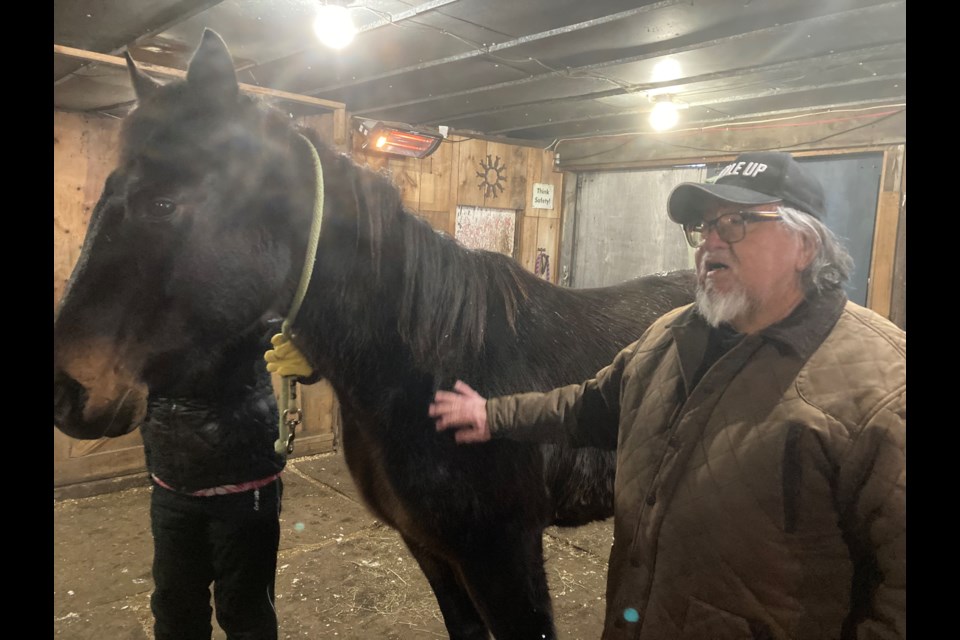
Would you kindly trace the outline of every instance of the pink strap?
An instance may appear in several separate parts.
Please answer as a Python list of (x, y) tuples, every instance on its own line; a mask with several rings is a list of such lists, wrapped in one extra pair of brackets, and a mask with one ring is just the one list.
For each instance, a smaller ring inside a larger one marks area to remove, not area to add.
[[(268, 477), (257, 480), (236, 484), (228, 484), (187, 493), (186, 495), (201, 497), (206, 497), (243, 492), (260, 488), (270, 483), (282, 475), (279, 472)], [(151, 475), (154, 481), (162, 487), (172, 491), (178, 491), (153, 474)]]

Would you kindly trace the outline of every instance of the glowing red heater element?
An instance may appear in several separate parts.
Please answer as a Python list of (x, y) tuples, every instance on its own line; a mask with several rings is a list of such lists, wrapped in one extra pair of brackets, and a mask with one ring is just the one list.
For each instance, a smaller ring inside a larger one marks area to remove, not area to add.
[(439, 146), (443, 139), (439, 134), (425, 133), (417, 131), (398, 125), (389, 125), (381, 122), (367, 121), (360, 125), (359, 131), (366, 137), (360, 148), (374, 150), (390, 154), (416, 158), (425, 158), (432, 154)]

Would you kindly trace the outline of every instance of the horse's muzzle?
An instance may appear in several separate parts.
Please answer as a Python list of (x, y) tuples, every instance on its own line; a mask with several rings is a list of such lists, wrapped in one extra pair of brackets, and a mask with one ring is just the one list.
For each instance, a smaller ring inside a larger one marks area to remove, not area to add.
[(91, 405), (88, 391), (85, 387), (63, 371), (54, 369), (54, 425), (64, 433), (72, 438), (88, 440), (106, 437), (118, 437), (130, 432), (140, 424), (145, 410), (145, 393), (136, 389), (131, 389), (112, 401), (96, 403), (96, 407)]

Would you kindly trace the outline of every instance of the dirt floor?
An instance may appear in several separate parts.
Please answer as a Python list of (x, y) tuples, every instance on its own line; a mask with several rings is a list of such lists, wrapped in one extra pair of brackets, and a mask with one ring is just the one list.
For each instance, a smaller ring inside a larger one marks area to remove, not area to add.
[[(374, 519), (363, 506), (338, 452), (290, 460), (284, 475), (285, 485), (277, 582), (277, 605), (281, 638), (395, 639), (447, 637), (436, 602), (427, 582), (396, 532)], [(152, 546), (149, 525), (149, 486), (144, 485), (91, 497), (54, 499), (54, 636), (74, 640), (153, 640), (150, 607)], [(544, 538), (546, 565), (559, 637), (570, 640), (600, 638), (607, 557), (612, 540), (612, 520), (575, 529), (549, 529)], [(226, 638), (214, 621), (214, 639)]]

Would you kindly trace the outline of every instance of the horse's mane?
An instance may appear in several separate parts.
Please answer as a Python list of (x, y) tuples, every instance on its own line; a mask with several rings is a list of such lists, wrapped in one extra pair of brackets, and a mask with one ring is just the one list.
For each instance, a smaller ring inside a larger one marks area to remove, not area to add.
[[(624, 347), (652, 320), (677, 304), (689, 301), (689, 281), (680, 279), (626, 283), (609, 288), (576, 290), (559, 287), (527, 271), (515, 260), (496, 252), (467, 249), (445, 233), (436, 230), (403, 206), (401, 195), (387, 173), (360, 166), (344, 154), (337, 154), (310, 129), (301, 131), (319, 150), (326, 183), (339, 185), (339, 189), (328, 189), (328, 211), (332, 211), (343, 234), (329, 247), (354, 263), (333, 265), (338, 273), (333, 291), (338, 308), (370, 317), (369, 300), (382, 301), (382, 308), (376, 310), (385, 331), (396, 332), (419, 368), (430, 371), (461, 371), (477, 358), (508, 349), (523, 351), (528, 364), (555, 350), (559, 332), (575, 325), (582, 334), (595, 336), (588, 344), (581, 339), (568, 347), (569, 357), (585, 361), (589, 354), (609, 352), (611, 342)], [(370, 327), (351, 326), (348, 335), (365, 342), (373, 338)]]
[(399, 192), (387, 175), (358, 165), (342, 154), (336, 159), (338, 172), (351, 172), (359, 247), (369, 259), (373, 276), (379, 285), (384, 283), (385, 270), (400, 267), (399, 290), (380, 292), (397, 300), (397, 331), (419, 364), (436, 364), (446, 358), (452, 350), (476, 354), (483, 349), (493, 310), (502, 310), (506, 324), (514, 331), (519, 307), (528, 296), (531, 282), (538, 279), (512, 260), (494, 252), (467, 249), (445, 234), (436, 230), (403, 206)]
[(447, 236), (441, 235), (424, 222), (408, 214), (403, 220), (404, 274), (399, 323), (400, 332), (417, 357), (424, 360), (429, 354), (442, 357), (444, 349), (454, 342), (474, 355), (483, 349), (491, 316), (496, 309), (502, 311), (506, 324), (515, 336), (517, 315), (529, 294), (529, 282), (535, 276), (525, 273), (518, 264), (494, 252), (466, 249)]

